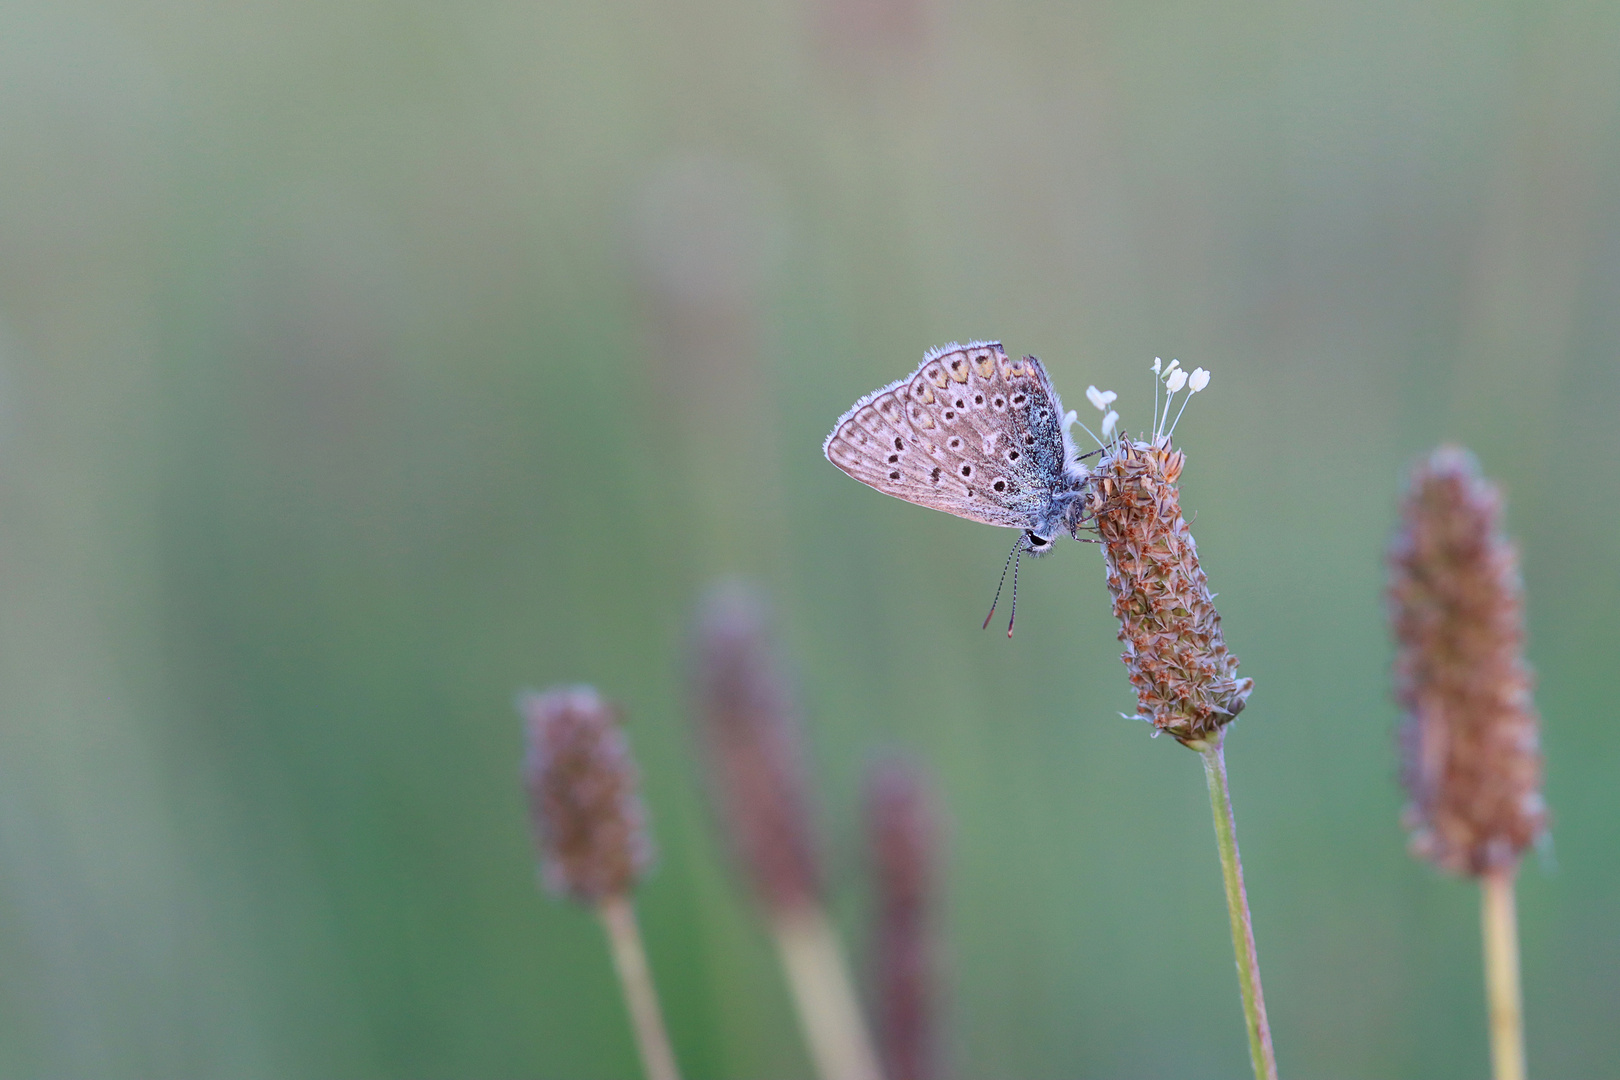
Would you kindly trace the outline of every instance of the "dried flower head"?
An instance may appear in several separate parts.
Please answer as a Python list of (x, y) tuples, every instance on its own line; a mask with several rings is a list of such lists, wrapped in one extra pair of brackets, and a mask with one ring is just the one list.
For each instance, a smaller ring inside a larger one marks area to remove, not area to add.
[[(1171, 446), (1170, 408), (1177, 391), (1190, 386), (1181, 408), (1209, 383), (1209, 373), (1200, 367), (1189, 375), (1175, 360), (1163, 371), (1156, 360), (1153, 370), (1169, 391), (1161, 412), (1156, 402), (1153, 433), (1141, 442), (1121, 435), (1103, 446), (1087, 504), (1102, 544), (1108, 583), (1131, 682), (1138, 694), (1138, 716), (1190, 746), (1208, 741), (1241, 712), (1253, 687), (1252, 679), (1237, 677), (1238, 660), (1227, 649), (1193, 538), (1180, 510), (1178, 484), (1185, 455)], [(1088, 395), (1101, 410), (1112, 400), (1112, 395)]]
[(613, 711), (590, 686), (573, 686), (522, 695), (517, 705), (526, 722), (528, 747), (523, 771), (532, 819), (541, 853), (543, 879), (550, 890), (591, 903), (629, 892), (649, 864), (652, 851), (638, 789), (639, 777), (626, 740)]
[(698, 618), (695, 716), (711, 774), (721, 821), (763, 904), (775, 911), (798, 909), (815, 903), (819, 895), (819, 872), (796, 713), (772, 650), (763, 601), (747, 587), (733, 583), (714, 588), (702, 604)]
[(866, 821), (876, 896), (876, 921), (873, 944), (875, 1006), (882, 1054), (887, 1080), (922, 1080), (937, 1075), (935, 1027), (936, 969), (933, 940), (938, 832), (937, 812), (924, 775), (914, 766), (898, 758), (878, 763), (869, 773), (866, 791)]
[(1465, 450), (1445, 445), (1415, 465), (1402, 506), (1400, 526), (1389, 551), (1389, 612), (1397, 647), (1395, 677), (1397, 698), (1407, 713), (1401, 734), (1405, 783), (1411, 800), (1405, 814), (1414, 852), (1453, 872), (1477, 875), (1510, 868), (1545, 829), (1548, 817), (1540, 794), (1541, 769), (1537, 718), (1531, 698), (1532, 678), (1523, 657), (1522, 590), (1514, 547), (1501, 532), (1501, 496)]

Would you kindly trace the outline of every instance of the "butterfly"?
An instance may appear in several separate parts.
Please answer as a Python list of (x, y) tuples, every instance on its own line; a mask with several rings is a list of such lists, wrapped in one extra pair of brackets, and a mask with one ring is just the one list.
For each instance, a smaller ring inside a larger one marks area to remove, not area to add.
[(1024, 530), (1009, 559), (1024, 552), (1039, 556), (1051, 551), (1061, 529), (1076, 537), (1084, 519), (1090, 473), (1077, 459), (1061, 402), (1040, 362), (1034, 356), (1012, 361), (998, 342), (971, 341), (965, 346), (953, 343), (929, 350), (915, 373), (859, 399), (838, 421), (822, 447), (828, 460), (851, 477), (886, 494), (974, 521)]

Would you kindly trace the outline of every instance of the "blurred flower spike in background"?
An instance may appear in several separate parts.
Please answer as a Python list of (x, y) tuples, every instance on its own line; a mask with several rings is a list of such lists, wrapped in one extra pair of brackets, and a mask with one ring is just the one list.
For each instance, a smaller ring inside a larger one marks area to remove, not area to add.
[(520, 708), (527, 720), (528, 752), (524, 768), (533, 824), (540, 842), (544, 883), (551, 889), (587, 903), (630, 892), (649, 864), (653, 854), (638, 789), (638, 777), (626, 740), (612, 712), (591, 687), (579, 686), (521, 695)]

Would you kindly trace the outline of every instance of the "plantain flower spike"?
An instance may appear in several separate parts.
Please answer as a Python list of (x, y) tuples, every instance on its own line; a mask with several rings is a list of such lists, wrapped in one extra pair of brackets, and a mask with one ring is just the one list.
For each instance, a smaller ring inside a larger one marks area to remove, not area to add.
[(628, 894), (650, 864), (652, 853), (639, 787), (639, 775), (613, 709), (590, 686), (572, 686), (521, 695), (518, 705), (526, 723), (528, 745), (523, 774), (540, 853), (543, 883), (554, 892), (591, 904)]
[(1238, 659), (1226, 648), (1217, 611), (1191, 533), (1180, 509), (1178, 482), (1186, 457), (1170, 443), (1179, 410), (1172, 421), (1170, 411), (1177, 393), (1187, 387), (1181, 408), (1209, 384), (1209, 373), (1200, 367), (1190, 374), (1175, 361), (1165, 368), (1158, 359), (1153, 366), (1156, 381), (1165, 383), (1166, 396), (1161, 410), (1156, 398), (1153, 430), (1138, 441), (1122, 433), (1102, 445), (1087, 508), (1096, 525), (1130, 682), (1137, 692), (1137, 716), (1194, 749), (1204, 749), (1242, 711), (1253, 688), (1253, 679), (1237, 677)]
[(1540, 789), (1542, 768), (1531, 673), (1523, 657), (1523, 601), (1516, 549), (1501, 530), (1502, 498), (1497, 488), (1483, 477), (1472, 454), (1456, 446), (1442, 446), (1414, 465), (1400, 512), (1400, 525), (1389, 550), (1388, 611), (1397, 645), (1395, 668), (1396, 695), (1406, 714), (1400, 737), (1409, 802), (1405, 817), (1414, 853), (1453, 873), (1481, 876), (1511, 869), (1548, 826)]
[(727, 582), (712, 589), (700, 607), (696, 636), (695, 721), (708, 763), (720, 818), (734, 850), (765, 908), (775, 914), (819, 905), (821, 883), (808, 780), (805, 771), (798, 714), (774, 652), (765, 604), (757, 592), (738, 582)]
[(865, 815), (875, 895), (875, 922), (871, 945), (875, 1019), (886, 1077), (890, 1080), (931, 1080), (941, 1074), (938, 1047), (938, 966), (934, 938), (939, 902), (940, 816), (925, 772), (906, 759), (896, 758), (879, 762), (869, 770), (866, 786)]

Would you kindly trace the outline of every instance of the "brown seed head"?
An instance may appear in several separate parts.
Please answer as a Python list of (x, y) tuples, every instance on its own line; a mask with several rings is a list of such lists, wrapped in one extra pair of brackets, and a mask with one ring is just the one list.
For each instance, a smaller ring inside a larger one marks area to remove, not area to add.
[(1415, 465), (1401, 509), (1401, 523), (1389, 551), (1388, 607), (1397, 649), (1395, 668), (1396, 697), (1407, 712), (1401, 735), (1413, 852), (1454, 873), (1480, 875), (1511, 867), (1546, 828), (1547, 815), (1540, 793), (1541, 769), (1537, 718), (1531, 697), (1532, 677), (1523, 658), (1522, 590), (1515, 548), (1500, 531), (1502, 499), (1467, 451), (1446, 445)]
[(1161, 437), (1150, 443), (1119, 438), (1108, 446), (1096, 467), (1089, 503), (1103, 548), (1108, 583), (1125, 650), (1122, 657), (1138, 696), (1138, 715), (1188, 745), (1211, 739), (1242, 710), (1253, 687), (1253, 679), (1237, 677), (1238, 660), (1226, 648), (1204, 572), (1199, 564), (1195, 543), (1180, 510), (1177, 482), (1184, 463), (1183, 452), (1171, 448), (1168, 438)]
[(614, 712), (590, 686), (573, 686), (522, 695), (518, 704), (526, 723), (528, 746), (523, 774), (540, 851), (544, 883), (553, 891), (590, 904), (629, 891), (650, 863), (652, 852), (638, 790), (638, 775), (625, 736), (616, 723)]
[(936, 1075), (935, 1004), (936, 969), (933, 936), (939, 825), (935, 805), (922, 772), (902, 759), (881, 762), (869, 772), (866, 794), (866, 821), (876, 896), (876, 922), (873, 945), (875, 1001), (881, 1047), (887, 1080), (923, 1080)]
[(763, 602), (744, 586), (733, 584), (713, 589), (701, 607), (698, 620), (695, 717), (711, 775), (722, 824), (761, 901), (774, 912), (815, 904), (819, 894), (819, 874), (797, 718), (783, 677), (773, 655)]

